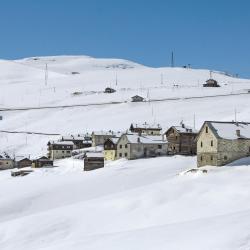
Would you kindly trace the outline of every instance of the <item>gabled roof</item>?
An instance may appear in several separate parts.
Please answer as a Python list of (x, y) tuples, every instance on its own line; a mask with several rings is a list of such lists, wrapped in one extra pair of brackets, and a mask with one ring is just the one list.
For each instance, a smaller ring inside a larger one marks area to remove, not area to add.
[[(126, 136), (128, 140), (128, 143), (132, 144), (136, 144), (140, 143), (145, 144), (166, 144), (167, 142), (165, 139), (164, 141), (162, 136), (153, 136), (143, 135), (139, 135), (136, 133), (132, 133), (130, 134), (123, 134), (122, 136)], [(121, 139), (123, 137), (119, 138)]]
[(87, 152), (85, 156), (88, 158), (103, 158), (104, 156), (102, 152)]
[(63, 145), (68, 146), (72, 146), (75, 144), (71, 141), (49, 141), (49, 144), (54, 145)]
[(198, 139), (200, 135), (203, 130), (204, 126), (206, 125), (212, 130), (214, 134), (217, 138), (230, 140), (241, 139), (249, 139), (250, 141), (250, 123), (246, 122), (231, 122), (211, 121), (205, 121), (200, 131), (199, 135), (197, 139)]
[(160, 125), (161, 124), (149, 124), (145, 122), (146, 123), (133, 123), (131, 124), (131, 128), (135, 128), (133, 129), (137, 128), (146, 129), (161, 130), (162, 129)]
[(167, 134), (171, 131), (169, 130), (173, 129), (175, 130), (179, 133), (190, 134), (198, 134), (198, 130), (195, 129), (195, 128), (188, 126), (187, 126), (183, 124), (183, 125), (172, 126), (164, 133)]

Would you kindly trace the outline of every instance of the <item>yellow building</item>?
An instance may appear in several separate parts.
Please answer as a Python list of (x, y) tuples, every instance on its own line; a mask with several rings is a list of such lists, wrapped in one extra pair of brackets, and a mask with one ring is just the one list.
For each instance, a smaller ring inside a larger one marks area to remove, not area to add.
[(104, 143), (104, 157), (106, 161), (112, 161), (116, 159), (117, 155), (117, 143), (119, 139), (120, 138), (111, 138), (107, 139)]

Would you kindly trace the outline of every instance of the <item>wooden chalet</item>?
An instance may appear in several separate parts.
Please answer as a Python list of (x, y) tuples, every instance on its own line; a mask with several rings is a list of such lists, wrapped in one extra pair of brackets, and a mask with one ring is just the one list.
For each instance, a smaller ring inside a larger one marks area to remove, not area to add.
[(130, 101), (135, 102), (143, 102), (144, 100), (144, 98), (138, 95), (136, 95), (130, 98), (133, 99)]
[(53, 166), (53, 160), (51, 160), (45, 156), (41, 156), (43, 157), (40, 157), (36, 159), (34, 159), (32, 163), (32, 167), (36, 168), (49, 167)]
[(21, 159), (16, 162), (18, 164), (16, 164), (18, 168), (23, 168), (27, 167), (32, 166), (32, 160), (31, 160), (28, 158), (23, 158)]

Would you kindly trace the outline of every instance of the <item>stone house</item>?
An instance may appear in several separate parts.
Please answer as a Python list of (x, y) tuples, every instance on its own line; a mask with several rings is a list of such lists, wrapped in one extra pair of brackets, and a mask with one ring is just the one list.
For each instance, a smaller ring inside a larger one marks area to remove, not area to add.
[(209, 121), (205, 121), (201, 129), (197, 138), (197, 166), (199, 167), (207, 165), (222, 166), (231, 162), (238, 159), (250, 156), (250, 123), (240, 122), (229, 122)]
[(149, 124), (145, 122), (145, 123), (142, 124), (132, 123), (130, 127), (130, 131), (133, 133), (143, 134), (152, 135), (160, 135), (161, 133), (162, 128), (161, 127), (159, 124)]
[(117, 155), (116, 159), (125, 158), (130, 159), (128, 160), (150, 157), (154, 157), (164, 155), (168, 154), (167, 153), (167, 145), (168, 145), (166, 140), (164, 140), (162, 136), (150, 136), (146, 135), (130, 134), (123, 134), (119, 139), (117, 143), (117, 151), (116, 155)]
[(92, 147), (100, 146), (104, 145), (104, 143), (107, 139), (111, 138), (115, 138), (120, 136), (121, 134), (120, 132), (116, 132), (109, 130), (111, 131), (96, 131), (92, 132)]
[(205, 84), (203, 84), (203, 87), (220, 87), (220, 86), (216, 80), (210, 78), (210, 79), (207, 80)]
[(39, 157), (33, 160), (32, 163), (32, 167), (35, 168), (39, 168), (49, 166), (53, 166), (53, 161), (48, 158), (49, 157), (43, 156), (41, 157)]
[(74, 148), (74, 143), (71, 141), (65, 142), (67, 141), (49, 141), (48, 144), (48, 155), (47, 155), (51, 160), (67, 158), (72, 156), (73, 146)]
[(0, 170), (2, 170), (11, 169), (15, 167), (15, 163), (14, 159), (12, 159), (7, 155), (0, 155)]
[(165, 133), (168, 143), (168, 153), (171, 154), (191, 155), (195, 155), (196, 153), (196, 136), (198, 135), (198, 131), (191, 127), (187, 126), (183, 123), (182, 122), (180, 126), (173, 126), (168, 129)]
[(143, 102), (144, 100), (144, 98), (138, 95), (136, 95), (130, 98), (133, 99), (130, 101), (135, 102)]
[(16, 162), (16, 166), (19, 168), (23, 168), (27, 167), (32, 166), (32, 160), (29, 160), (31, 159), (24, 157), (26, 158), (18, 159)]
[(115, 160), (117, 156), (116, 153), (117, 155), (117, 143), (119, 139), (120, 138), (111, 138), (107, 139), (104, 143), (104, 156), (105, 160)]
[(84, 159), (84, 171), (89, 171), (104, 167), (104, 157), (102, 152), (87, 152)]

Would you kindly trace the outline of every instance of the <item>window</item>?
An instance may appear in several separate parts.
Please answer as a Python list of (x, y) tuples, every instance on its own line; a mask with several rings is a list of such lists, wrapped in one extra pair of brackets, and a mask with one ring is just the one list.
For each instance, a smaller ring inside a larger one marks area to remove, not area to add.
[(64, 153), (64, 151), (61, 152)]
[(210, 157), (211, 161), (213, 161), (213, 156)]
[(127, 153), (125, 153), (125, 157), (127, 157)]
[(120, 145), (120, 149), (122, 149), (122, 145)]
[(122, 153), (119, 153), (119, 157), (122, 157)]
[(213, 147), (213, 140), (211, 140), (211, 147)]
[(153, 131), (151, 131), (151, 135), (153, 135)]
[(162, 149), (162, 145), (158, 145), (158, 149)]
[(200, 146), (203, 147), (203, 142), (201, 140)]
[(206, 133), (208, 133), (208, 127), (206, 127)]
[(202, 155), (200, 158), (201, 162), (203, 159)]
[(128, 148), (128, 146), (129, 145), (125, 144), (125, 148)]
[(224, 156), (224, 160), (227, 160), (227, 156)]
[(67, 151), (67, 153), (70, 153), (70, 151)]

